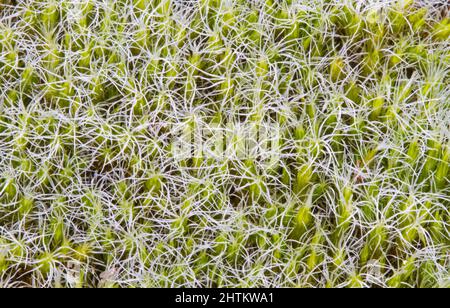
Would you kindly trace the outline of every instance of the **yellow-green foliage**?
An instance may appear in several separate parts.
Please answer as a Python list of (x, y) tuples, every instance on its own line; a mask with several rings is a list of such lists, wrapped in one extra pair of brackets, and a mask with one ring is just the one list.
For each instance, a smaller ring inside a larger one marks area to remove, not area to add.
[(0, 0), (0, 286), (67, 287), (449, 287), (450, 127), (449, 75), (450, 65), (450, 21), (446, 1), (232, 0), (79, 0)]

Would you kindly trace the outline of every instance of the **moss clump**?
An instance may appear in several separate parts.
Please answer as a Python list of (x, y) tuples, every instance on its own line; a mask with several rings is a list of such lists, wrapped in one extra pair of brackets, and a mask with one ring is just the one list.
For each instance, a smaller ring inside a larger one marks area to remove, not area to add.
[(441, 0), (402, 1), (212, 0), (124, 0), (108, 1), (18, 0), (0, 2), (0, 286), (76, 287), (448, 287), (450, 238), (449, 231), (450, 183), (449, 114), (450, 20)]

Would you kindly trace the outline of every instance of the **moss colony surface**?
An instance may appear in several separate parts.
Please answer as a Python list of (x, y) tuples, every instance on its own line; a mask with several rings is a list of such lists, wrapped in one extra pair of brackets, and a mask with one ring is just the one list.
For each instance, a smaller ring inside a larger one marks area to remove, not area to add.
[[(0, 0), (0, 287), (367, 287), (449, 287), (450, 127), (449, 48), (450, 20), (446, 1), (206, 0)], [(215, 131), (214, 146), (205, 147), (204, 132)], [(174, 149), (194, 145), (181, 155)], [(244, 136), (256, 127), (255, 139)]]

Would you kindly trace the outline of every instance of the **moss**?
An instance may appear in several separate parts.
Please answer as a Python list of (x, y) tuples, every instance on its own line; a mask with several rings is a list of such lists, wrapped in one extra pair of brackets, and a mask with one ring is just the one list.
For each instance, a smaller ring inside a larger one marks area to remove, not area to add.
[(213, 287), (446, 287), (448, 239), (449, 152), (448, 145), (448, 19), (433, 0), (423, 7), (423, 1), (385, 1), (374, 7), (369, 3), (294, 0), (234, 1), (204, 0), (199, 1), (147, 0), (107, 1), (92, 0), (74, 1), (39, 0), (3, 6), (0, 28), (0, 274), (0, 286), (73, 287), (133, 287), (140, 286)]

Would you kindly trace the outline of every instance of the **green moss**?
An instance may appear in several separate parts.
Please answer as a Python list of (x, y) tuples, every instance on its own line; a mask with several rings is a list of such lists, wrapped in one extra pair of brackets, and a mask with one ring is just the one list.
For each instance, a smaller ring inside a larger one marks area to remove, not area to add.
[[(449, 173), (447, 76), (450, 57), (448, 48), (449, 20), (433, 0), (425, 6), (421, 1), (384, 1), (375, 7), (367, 3), (294, 0), (236, 1), (203, 0), (199, 1), (145, 0), (115, 1), (84, 0), (80, 2), (47, 0), (29, 2), (3, 1), (0, 34), (0, 285), (51, 287), (134, 287), (138, 286), (215, 287), (446, 287), (447, 270)], [(187, 148), (186, 157), (176, 156), (179, 144)]]

